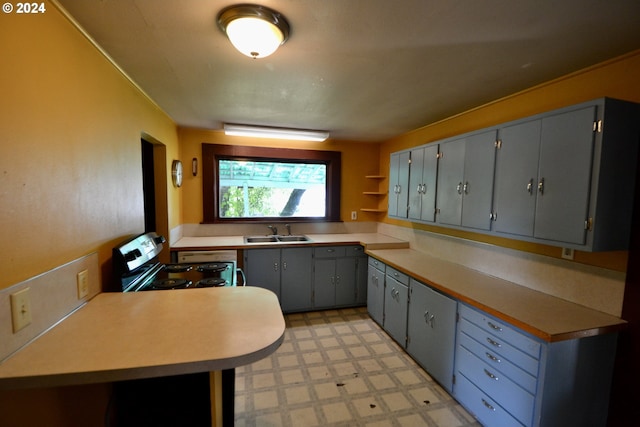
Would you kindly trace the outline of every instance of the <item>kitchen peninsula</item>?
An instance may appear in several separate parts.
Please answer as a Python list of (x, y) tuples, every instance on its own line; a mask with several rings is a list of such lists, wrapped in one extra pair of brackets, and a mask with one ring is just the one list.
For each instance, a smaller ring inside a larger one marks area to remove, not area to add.
[(106, 382), (204, 372), (218, 372), (257, 361), (274, 352), (284, 340), (285, 323), (276, 296), (261, 288), (240, 287), (236, 288), (198, 289), (180, 292), (101, 293), (50, 330), (0, 364), (0, 390), (33, 387), (45, 387)]

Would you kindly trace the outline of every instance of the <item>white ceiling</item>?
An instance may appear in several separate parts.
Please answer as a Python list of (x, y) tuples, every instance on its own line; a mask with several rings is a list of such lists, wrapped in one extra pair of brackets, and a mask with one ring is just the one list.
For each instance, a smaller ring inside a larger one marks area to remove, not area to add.
[(633, 50), (640, 49), (640, 0), (265, 0), (259, 3), (283, 13), (291, 25), (290, 39), (271, 57), (254, 60), (237, 53), (216, 25), (217, 12), (234, 2), (226, 0), (57, 0), (86, 31), (145, 92), (181, 126), (220, 129), (223, 122), (327, 130), (333, 138), (375, 142), (389, 138), (549, 80)]

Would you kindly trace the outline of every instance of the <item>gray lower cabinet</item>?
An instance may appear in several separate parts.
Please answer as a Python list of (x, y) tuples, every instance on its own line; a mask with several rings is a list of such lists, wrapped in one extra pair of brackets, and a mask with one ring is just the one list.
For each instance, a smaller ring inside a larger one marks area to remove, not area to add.
[(456, 341), (453, 396), (486, 426), (515, 426), (538, 427), (567, 426), (606, 426), (608, 405), (608, 392), (610, 388), (617, 334), (606, 334), (585, 338), (548, 343), (540, 340), (483, 312), (461, 303), (459, 307), (459, 318)]
[(387, 265), (385, 279), (383, 329), (404, 348), (406, 348), (407, 332), (408, 292), (408, 285), (409, 277), (405, 274)]
[(313, 274), (313, 308), (327, 308), (351, 306), (355, 306), (366, 300), (366, 267), (367, 259), (361, 246), (353, 245), (349, 246), (314, 247)]
[(452, 392), (456, 326), (457, 301), (436, 291), (410, 277), (409, 286), (409, 301), (407, 331), (407, 352), (448, 392)]
[(369, 314), (374, 321), (380, 325), (383, 325), (384, 315), (385, 278), (386, 264), (383, 263), (375, 258), (369, 257), (368, 268), (367, 293), (367, 309)]
[(302, 248), (270, 248), (245, 250), (244, 267), (248, 285), (263, 287), (271, 290), (278, 296), (283, 312), (305, 311), (312, 308), (312, 270), (313, 250), (310, 246)]

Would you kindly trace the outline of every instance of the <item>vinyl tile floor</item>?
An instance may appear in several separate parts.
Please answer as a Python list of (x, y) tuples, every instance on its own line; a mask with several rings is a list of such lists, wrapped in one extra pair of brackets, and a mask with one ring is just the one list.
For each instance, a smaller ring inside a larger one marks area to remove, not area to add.
[(363, 308), (321, 311), (286, 315), (285, 340), (279, 349), (269, 357), (250, 365), (236, 368), (236, 388), (235, 425), (239, 427), (281, 427), (344, 426), (381, 427), (396, 426), (466, 427), (480, 425), (374, 322)]

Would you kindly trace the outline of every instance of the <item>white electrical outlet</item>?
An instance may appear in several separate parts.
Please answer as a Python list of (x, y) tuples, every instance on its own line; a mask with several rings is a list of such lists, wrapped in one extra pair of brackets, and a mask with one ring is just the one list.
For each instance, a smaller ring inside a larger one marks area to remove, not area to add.
[(357, 211), (352, 211), (351, 214), (351, 220), (357, 220)]
[(574, 249), (570, 248), (562, 248), (562, 255), (561, 253), (562, 258), (570, 260), (573, 260), (574, 258)]
[(83, 270), (77, 274), (77, 294), (79, 300), (85, 297), (89, 294), (89, 285), (88, 270)]
[(32, 319), (30, 300), (30, 288), (28, 287), (10, 295), (11, 313), (12, 317), (13, 331), (15, 333), (27, 326), (31, 323)]

